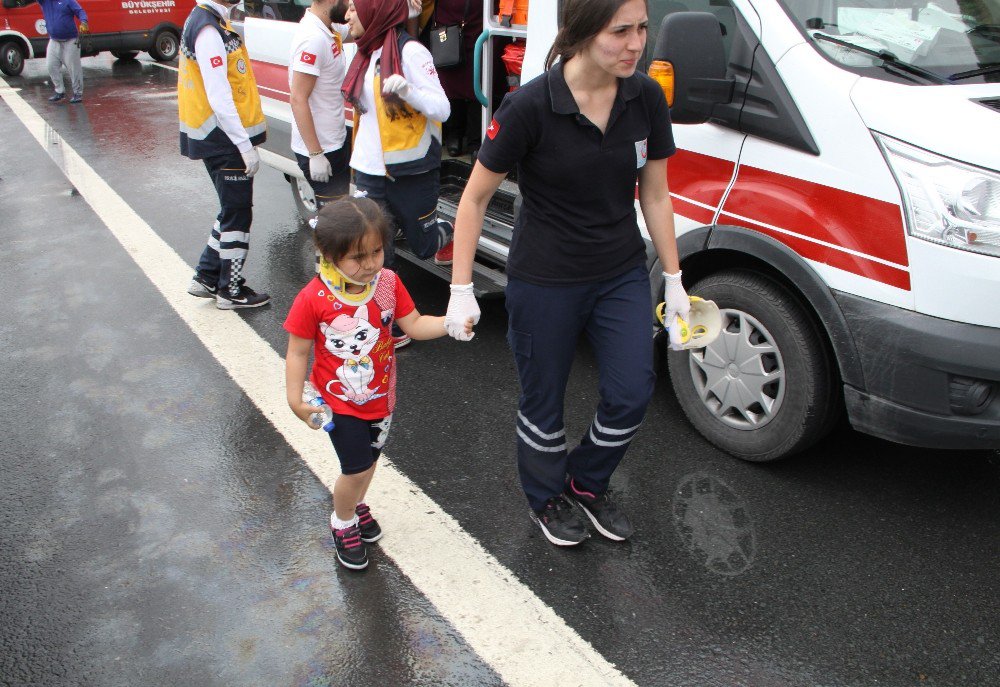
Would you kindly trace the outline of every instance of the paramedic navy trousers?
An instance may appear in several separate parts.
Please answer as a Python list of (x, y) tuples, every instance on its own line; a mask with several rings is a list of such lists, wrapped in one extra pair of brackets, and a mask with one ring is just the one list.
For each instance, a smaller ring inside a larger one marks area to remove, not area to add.
[[(540, 286), (511, 277), (505, 290), (509, 318), (508, 339), (515, 357), (521, 389), (516, 429), (519, 476), (531, 509), (540, 510), (548, 499), (563, 492), (566, 477), (573, 477), (578, 485), (599, 495), (607, 490), (612, 475), (642, 423), (655, 383), (651, 326), (652, 308), (648, 276), (641, 265), (622, 275), (602, 282), (567, 286)], [(599, 370), (599, 402), (596, 414), (578, 446), (568, 452), (563, 418), (566, 385), (581, 333), (586, 335), (595, 353)]]
[(242, 270), (248, 253), (252, 218), (253, 179), (245, 174), (246, 165), (238, 151), (234, 148), (232, 153), (208, 158), (203, 160), (218, 195), (221, 208), (200, 259), (197, 269), (198, 274), (210, 284), (215, 284), (218, 289), (236, 293), (243, 281)]

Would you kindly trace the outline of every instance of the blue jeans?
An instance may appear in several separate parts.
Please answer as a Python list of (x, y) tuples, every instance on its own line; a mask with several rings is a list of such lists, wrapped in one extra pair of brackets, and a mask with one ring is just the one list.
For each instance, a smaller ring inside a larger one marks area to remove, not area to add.
[[(548, 499), (563, 492), (565, 480), (570, 476), (584, 489), (600, 495), (607, 490), (611, 477), (641, 425), (656, 382), (653, 363), (652, 308), (648, 276), (641, 265), (617, 277), (597, 283), (563, 286), (542, 286), (511, 278), (506, 289), (506, 304), (509, 315), (508, 339), (515, 358), (521, 388), (517, 426), (517, 456), (521, 483), (531, 509), (541, 510)], [(564, 400), (567, 381), (581, 334), (586, 335), (597, 357), (599, 372), (599, 401), (596, 414), (578, 446), (568, 452), (564, 426)]]

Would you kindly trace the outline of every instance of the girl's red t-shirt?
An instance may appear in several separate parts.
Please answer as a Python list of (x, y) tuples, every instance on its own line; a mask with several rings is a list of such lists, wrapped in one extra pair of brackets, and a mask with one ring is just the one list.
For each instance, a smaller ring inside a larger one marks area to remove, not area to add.
[(295, 336), (314, 340), (314, 360), (310, 380), (334, 413), (350, 415), (363, 419), (378, 420), (391, 414), (395, 405), (395, 357), (392, 336), (392, 323), (396, 317), (404, 317), (414, 310), (412, 298), (394, 272), (384, 268), (379, 274), (372, 290), (363, 301), (352, 301), (333, 291), (317, 276), (306, 285), (297, 296), (284, 323), (284, 329)]

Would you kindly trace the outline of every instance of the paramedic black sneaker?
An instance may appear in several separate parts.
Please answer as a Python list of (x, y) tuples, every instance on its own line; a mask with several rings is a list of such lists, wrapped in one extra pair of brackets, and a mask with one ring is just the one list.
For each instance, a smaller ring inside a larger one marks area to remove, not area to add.
[(530, 516), (541, 528), (546, 538), (553, 544), (560, 546), (573, 546), (579, 544), (589, 537), (586, 527), (570, 504), (561, 495), (549, 499), (546, 503), (545, 507), (538, 511), (531, 511)]
[(266, 304), (271, 300), (269, 294), (258, 294), (252, 289), (242, 284), (237, 294), (233, 294), (227, 291), (219, 291), (216, 295), (216, 308), (224, 310), (229, 310), (260, 307)]
[(629, 519), (616, 503), (612, 501), (609, 492), (599, 495), (580, 488), (571, 477), (567, 484), (566, 493), (567, 497), (576, 503), (587, 516), (599, 533), (609, 539), (616, 541), (623, 541), (634, 533), (634, 529)]
[(51, 96), (47, 99), (51, 102), (56, 102), (62, 100), (65, 96), (65, 94), (63, 93), (56, 92)]
[(337, 560), (340, 564), (349, 569), (356, 570), (361, 570), (367, 567), (368, 563), (367, 551), (360, 535), (359, 529), (357, 524), (338, 530), (333, 528), (331, 515), (331, 529), (335, 543)]
[(196, 274), (193, 278), (188, 288), (187, 293), (193, 296), (204, 298), (215, 298), (217, 293), (217, 286), (208, 283), (202, 276)]
[(362, 503), (357, 505), (355, 511), (359, 519), (358, 526), (362, 541), (366, 543), (373, 543), (382, 538), (383, 533), (377, 521), (371, 516), (370, 509), (366, 504)]
[(83, 97), (82, 94), (74, 94), (69, 101), (69, 103), (76, 104), (74, 103), (79, 103), (83, 101)]

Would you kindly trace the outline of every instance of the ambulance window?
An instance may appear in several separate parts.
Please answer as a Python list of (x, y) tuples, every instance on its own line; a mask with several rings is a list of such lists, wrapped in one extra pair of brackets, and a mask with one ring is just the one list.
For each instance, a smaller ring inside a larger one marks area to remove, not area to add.
[(249, 17), (278, 20), (282, 21), (297, 22), (303, 17), (306, 9), (311, 6), (311, 0), (244, 0), (245, 14)]
[(723, 35), (723, 40), (726, 57), (728, 62), (732, 41), (732, 37), (736, 31), (736, 24), (735, 11), (730, 0), (649, 0), (649, 32), (647, 40), (647, 44), (642, 66), (643, 70), (647, 70), (651, 59), (651, 54), (656, 42), (660, 26), (664, 18), (672, 13), (687, 11), (707, 12), (716, 16), (719, 20)]

